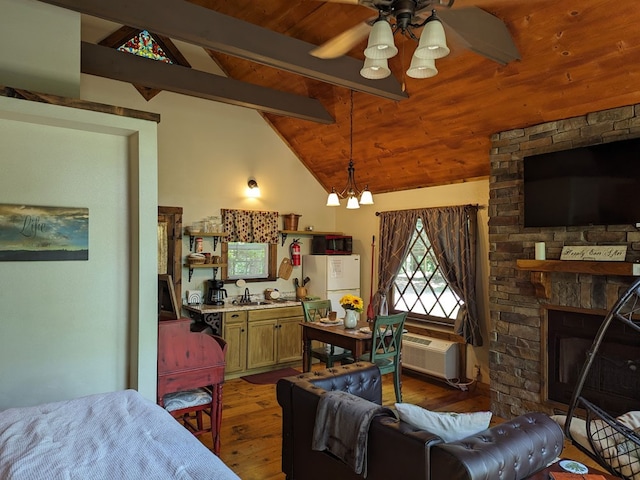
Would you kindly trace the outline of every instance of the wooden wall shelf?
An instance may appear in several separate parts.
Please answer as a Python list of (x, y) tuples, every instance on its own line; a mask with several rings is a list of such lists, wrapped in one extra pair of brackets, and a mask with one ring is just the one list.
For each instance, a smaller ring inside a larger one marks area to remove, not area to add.
[(215, 279), (219, 267), (226, 267), (228, 264), (192, 264), (186, 263), (188, 264), (183, 265), (188, 268), (189, 272), (189, 281), (191, 281), (194, 269), (210, 268), (213, 269), (213, 279)]
[(550, 298), (551, 292), (551, 279), (549, 274), (554, 272), (573, 273), (579, 273), (597, 275), (640, 276), (640, 263), (620, 262), (580, 261), (554, 260), (542, 260), (518, 259), (516, 263), (518, 269), (531, 271), (531, 280), (536, 290), (536, 296), (543, 298)]
[(218, 241), (222, 238), (229, 236), (229, 234), (224, 232), (192, 232), (187, 229), (186, 232), (189, 236), (190, 240), (190, 250), (193, 250), (194, 241), (196, 237), (212, 237), (213, 243), (213, 250), (216, 251)]
[(324, 232), (312, 230), (311, 231), (307, 230), (300, 231), (290, 230), (280, 230), (281, 238), (281, 245), (284, 246), (286, 239), (289, 234), (293, 235), (304, 236), (314, 236), (319, 235), (317, 236), (328, 235), (343, 235), (343, 232)]

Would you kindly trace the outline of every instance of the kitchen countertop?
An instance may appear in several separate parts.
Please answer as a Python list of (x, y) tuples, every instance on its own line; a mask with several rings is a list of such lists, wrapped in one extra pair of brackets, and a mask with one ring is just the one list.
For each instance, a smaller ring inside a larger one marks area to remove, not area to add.
[(295, 306), (300, 306), (302, 302), (295, 300), (263, 300), (258, 302), (253, 302), (250, 304), (241, 304), (225, 303), (225, 305), (219, 306), (202, 304), (200, 305), (183, 305), (183, 308), (190, 311), (203, 314), (208, 313), (225, 312), (251, 310), (275, 308)]

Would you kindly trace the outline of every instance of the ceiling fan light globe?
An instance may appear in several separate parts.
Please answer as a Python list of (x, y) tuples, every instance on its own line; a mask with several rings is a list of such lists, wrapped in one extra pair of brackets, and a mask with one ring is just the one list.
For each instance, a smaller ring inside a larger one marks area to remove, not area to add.
[(373, 26), (370, 33), (368, 41), (368, 45), (364, 52), (365, 58), (376, 59), (387, 59), (395, 56), (398, 52), (397, 48), (394, 44), (393, 33), (390, 24), (385, 20), (378, 20)]
[(386, 59), (373, 59), (365, 58), (363, 67), (360, 71), (360, 75), (365, 78), (372, 79), (380, 79), (385, 78), (391, 75), (391, 72), (388, 66)]
[(438, 20), (432, 20), (425, 25), (421, 34), (418, 46), (415, 51), (414, 56), (423, 59), (435, 59), (442, 58), (448, 55), (450, 51), (446, 44), (446, 35), (442, 23)]
[(424, 59), (417, 57), (415, 54), (412, 58), (410, 66), (406, 73), (409, 77), (418, 79), (429, 78), (434, 76), (438, 74), (438, 71), (435, 65), (435, 59)]
[(356, 209), (360, 208), (357, 198), (354, 196), (349, 196), (346, 208), (349, 209)]
[(326, 206), (340, 206), (340, 203), (339, 198), (336, 192), (332, 191), (328, 196)]

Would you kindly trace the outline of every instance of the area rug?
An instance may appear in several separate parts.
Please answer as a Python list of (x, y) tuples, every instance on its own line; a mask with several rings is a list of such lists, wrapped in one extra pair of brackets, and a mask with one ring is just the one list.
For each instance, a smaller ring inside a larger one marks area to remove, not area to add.
[(257, 384), (275, 384), (281, 378), (297, 375), (302, 372), (292, 368), (284, 368), (277, 370), (256, 374), (240, 377), (244, 380), (250, 383)]

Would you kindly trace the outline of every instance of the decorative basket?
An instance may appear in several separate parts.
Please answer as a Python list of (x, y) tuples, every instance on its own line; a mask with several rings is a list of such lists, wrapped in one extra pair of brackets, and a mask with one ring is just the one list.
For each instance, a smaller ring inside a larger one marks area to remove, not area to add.
[(303, 215), (298, 214), (290, 213), (292, 214), (287, 214), (283, 215), (284, 226), (284, 230), (293, 231), (297, 231), (298, 227), (298, 222), (299, 218)]

